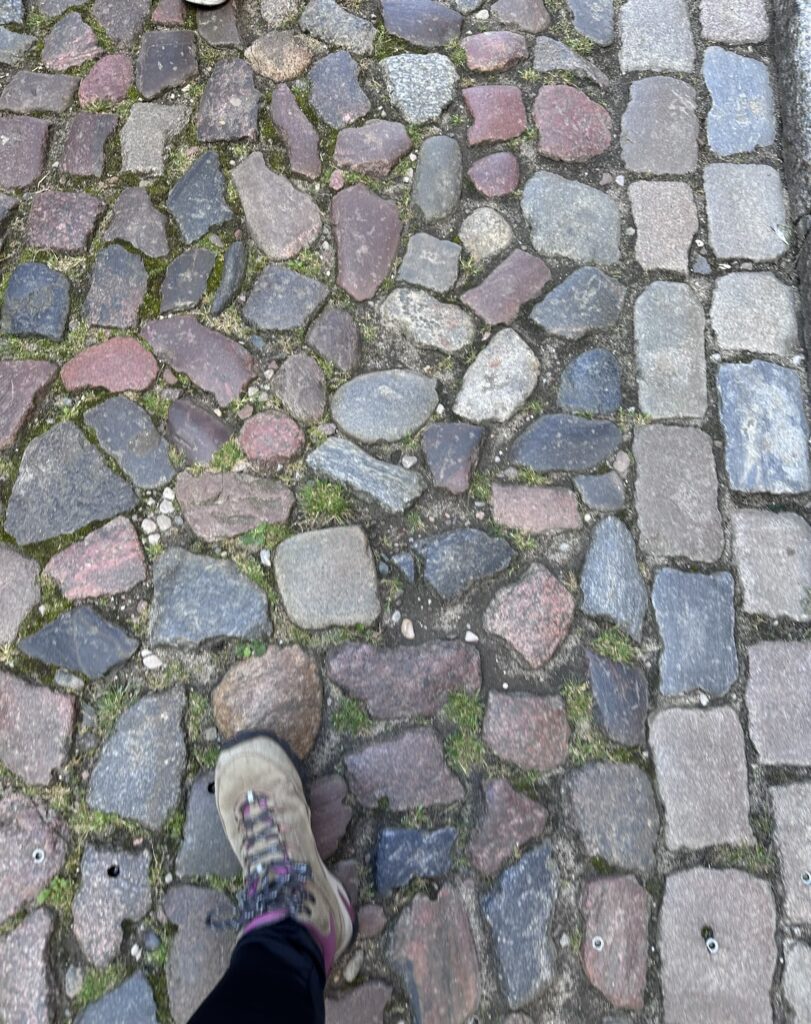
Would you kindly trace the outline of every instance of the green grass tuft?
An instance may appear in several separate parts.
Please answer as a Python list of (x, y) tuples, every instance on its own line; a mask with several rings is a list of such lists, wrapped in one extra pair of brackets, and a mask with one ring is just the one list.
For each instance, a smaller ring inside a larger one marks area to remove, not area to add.
[(601, 632), (591, 645), (596, 653), (611, 660), (626, 664), (636, 662), (638, 655), (637, 650), (627, 635), (617, 627), (612, 627)]
[(464, 776), (468, 776), (472, 770), (483, 766), (487, 759), (487, 749), (481, 737), (481, 731), (484, 715), (484, 708), (478, 696), (465, 693), (455, 693), (450, 695), (443, 709), (444, 716), (456, 727), (445, 741), (445, 757), (451, 769)]
[(599, 729), (594, 721), (593, 712), (593, 700), (590, 686), (587, 682), (571, 680), (563, 687), (563, 696), (571, 729), (569, 752), (570, 763), (578, 767), (593, 761), (610, 761), (616, 763), (627, 763), (636, 761), (635, 752), (631, 749), (614, 744)]
[(371, 727), (372, 721), (362, 701), (343, 696), (338, 701), (331, 714), (332, 724), (337, 731), (352, 736), (358, 736), (368, 731)]
[(300, 488), (297, 497), (299, 513), (306, 526), (326, 526), (344, 523), (350, 516), (350, 505), (348, 495), (344, 487), (340, 484), (324, 480), (316, 480), (307, 483)]
[(210, 461), (210, 466), (212, 470), (219, 471), (227, 471), (233, 468), (236, 463), (242, 458), (243, 454), (237, 439), (231, 438), (222, 445), (213, 455)]

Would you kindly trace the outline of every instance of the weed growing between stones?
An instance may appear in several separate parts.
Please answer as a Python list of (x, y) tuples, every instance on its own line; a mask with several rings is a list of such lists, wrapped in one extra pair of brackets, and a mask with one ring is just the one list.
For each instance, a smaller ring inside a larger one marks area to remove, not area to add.
[(298, 510), (304, 525), (310, 528), (338, 525), (347, 521), (350, 514), (350, 505), (347, 492), (342, 485), (324, 480), (315, 480), (307, 483), (300, 489), (297, 495)]
[(475, 769), (483, 766), (487, 759), (487, 749), (481, 737), (481, 731), (484, 715), (484, 707), (478, 697), (465, 693), (455, 693), (450, 695), (443, 709), (443, 716), (455, 727), (445, 741), (445, 756), (449, 766), (452, 770), (466, 777)]
[(592, 761), (610, 761), (616, 763), (635, 763), (638, 759), (636, 752), (611, 742), (599, 729), (593, 719), (593, 700), (589, 683), (582, 681), (571, 680), (563, 686), (563, 697), (571, 730), (569, 749), (569, 759), (574, 766), (578, 767)]
[(212, 456), (210, 462), (210, 469), (221, 472), (231, 470), (242, 457), (243, 459), (243, 453), (238, 441), (232, 438), (225, 442)]
[(368, 732), (372, 725), (372, 721), (362, 702), (356, 699), (342, 696), (338, 700), (331, 714), (332, 725), (338, 732), (355, 737)]
[(627, 664), (635, 662), (638, 657), (638, 651), (626, 634), (615, 626), (601, 632), (591, 645), (596, 653), (611, 660)]
[(76, 1009), (82, 1009), (89, 1004), (95, 1002), (125, 979), (127, 970), (123, 963), (116, 962), (103, 968), (86, 967), (81, 988), (75, 1000)]

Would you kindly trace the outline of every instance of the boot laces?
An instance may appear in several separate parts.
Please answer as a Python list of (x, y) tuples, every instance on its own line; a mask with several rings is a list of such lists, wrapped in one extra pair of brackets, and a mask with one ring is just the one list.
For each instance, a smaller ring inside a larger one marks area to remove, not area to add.
[(223, 921), (209, 919), (209, 924), (216, 928), (242, 928), (256, 918), (270, 912), (282, 910), (287, 917), (310, 913), (309, 904), (315, 899), (305, 886), (313, 873), (308, 863), (293, 861), (289, 856), (280, 825), (267, 796), (249, 791), (238, 810), (242, 834), (242, 849), (245, 868), (244, 885), (237, 898), (236, 914), (233, 918)]

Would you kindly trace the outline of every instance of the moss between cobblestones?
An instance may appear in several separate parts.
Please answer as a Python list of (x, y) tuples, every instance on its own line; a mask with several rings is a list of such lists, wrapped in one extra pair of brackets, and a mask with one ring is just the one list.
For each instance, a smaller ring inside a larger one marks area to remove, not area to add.
[(348, 492), (341, 484), (319, 479), (305, 483), (297, 492), (297, 504), (300, 521), (309, 529), (342, 524), (350, 518), (351, 508)]
[(368, 732), (372, 725), (372, 721), (362, 702), (356, 699), (342, 696), (338, 700), (331, 712), (331, 725), (340, 733), (354, 737)]
[(615, 626), (603, 631), (591, 642), (591, 646), (597, 654), (617, 662), (628, 664), (635, 662), (638, 658), (638, 651), (626, 634)]
[(593, 712), (593, 700), (589, 683), (571, 680), (564, 685), (562, 693), (571, 730), (568, 759), (573, 766), (578, 767), (593, 761), (610, 761), (616, 763), (637, 763), (640, 759), (637, 751), (613, 743), (599, 729), (594, 721)]
[(96, 1001), (125, 980), (127, 972), (126, 968), (121, 962), (116, 962), (108, 966), (101, 968), (86, 966), (82, 986), (74, 1002), (78, 1011), (89, 1004)]

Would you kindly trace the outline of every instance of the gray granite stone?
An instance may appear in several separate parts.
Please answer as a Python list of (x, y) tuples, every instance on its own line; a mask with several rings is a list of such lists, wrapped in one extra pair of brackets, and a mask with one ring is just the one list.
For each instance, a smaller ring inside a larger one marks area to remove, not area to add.
[(369, 625), (376, 621), (380, 611), (375, 565), (366, 535), (359, 526), (328, 528), (299, 534), (284, 541), (277, 547), (274, 559), (274, 571), (285, 610), (295, 624), (305, 629), (322, 629), (332, 626)]
[(721, 259), (749, 259), (757, 261), (768, 261), (778, 259), (788, 248), (790, 235), (782, 183), (778, 171), (770, 166), (754, 164), (710, 164), (704, 168), (704, 184), (709, 230), (709, 241), (715, 255)]
[[(0, 918), (4, 923), (28, 905), (33, 904), (38, 896), (61, 871), (66, 859), (69, 834), (63, 821), (45, 805), (12, 790), (6, 790), (0, 797)], [(3, 961), (0, 957), (0, 978), (4, 983), (0, 988), (0, 1010), (5, 1011), (8, 1005), (3, 1003), (6, 980), (3, 976)], [(43, 857), (35, 861), (31, 853), (36, 849), (42, 850)]]
[(543, 170), (534, 174), (525, 185), (521, 203), (523, 214), (531, 229), (533, 246), (542, 255), (562, 257), (581, 263), (614, 264), (620, 259), (620, 226), (619, 209), (615, 200), (604, 192)]
[[(441, 302), (429, 294), (415, 288), (395, 288), (386, 298), (380, 308), (382, 326), (394, 335), (419, 348), (430, 348), (446, 353), (453, 353), (463, 350), (474, 342), (476, 334), (475, 323), (471, 315), (457, 306)], [(453, 245), (453, 243), (440, 243), (444, 245)]]
[(811, 902), (809, 898), (809, 871), (808, 852), (811, 839), (811, 783), (802, 782), (788, 785), (773, 786), (769, 789), (774, 813), (775, 839), (779, 862), (780, 874), (785, 894), (785, 917), (788, 922), (806, 926), (811, 924)]
[(566, 0), (573, 15), (575, 28), (582, 34), (601, 46), (610, 46), (614, 38), (614, 5), (613, 0)]
[(51, 113), (65, 113), (73, 102), (78, 86), (78, 78), (72, 75), (27, 71), (16, 71), (4, 86), (0, 99), (0, 109), (20, 114)]
[(391, 101), (398, 109), (408, 123), (420, 125), (437, 120), (453, 98), (458, 80), (458, 75), (452, 61), (443, 54), (415, 54), (405, 53), (386, 58), (380, 62)]
[(612, 512), (621, 511), (625, 505), (625, 489), (621, 476), (613, 470), (606, 473), (592, 476), (586, 475), (578, 476), (573, 480), (583, 502), (595, 511)]
[(149, 850), (143, 849), (136, 852), (90, 845), (85, 848), (81, 863), (81, 884), (72, 905), (73, 932), (85, 956), (94, 967), (101, 967), (110, 963), (118, 954), (124, 937), (123, 924), (126, 920), (136, 922), (142, 919), (151, 908), (151, 898), (149, 872), (151, 857)]
[(177, 257), (167, 268), (161, 288), (160, 313), (177, 312), (192, 309), (200, 305), (208, 287), (208, 282), (216, 263), (216, 255), (207, 248), (195, 247)]
[(164, 151), (168, 142), (179, 134), (188, 121), (190, 114), (189, 108), (182, 103), (174, 104), (144, 103), (140, 102), (133, 105), (128, 118), (121, 130), (120, 138), (122, 158), (122, 170), (140, 174), (160, 175), (164, 172)]
[(426, 486), (418, 473), (374, 458), (345, 438), (332, 437), (307, 456), (307, 465), (318, 475), (345, 484), (362, 496), (380, 504), (389, 512), (402, 512), (417, 500)]
[(9, 644), (13, 642), (22, 623), (28, 614), (40, 599), (40, 589), (38, 584), (39, 566), (37, 562), (24, 556), (6, 544), (0, 544), (0, 577), (3, 581), (3, 586), (0, 590), (0, 644)]
[(735, 490), (753, 493), (787, 494), (804, 492), (811, 488), (811, 469), (808, 450), (809, 429), (799, 375), (795, 371), (760, 360), (745, 364), (724, 364), (719, 368), (718, 383), (721, 422), (725, 437), (725, 463), (731, 486)]
[(634, 328), (639, 385), (639, 403), (642, 411), (656, 419), (667, 419), (681, 417), (702, 418), (707, 408), (707, 394), (704, 339), (705, 323), (703, 307), (688, 285), (674, 282), (655, 281), (637, 299), (634, 310)]
[(20, 924), (0, 940), (0, 1012), (6, 1021), (24, 1024), (38, 1024), (49, 1020), (56, 993), (49, 962), (49, 946), (56, 922), (55, 916), (49, 909), (39, 908), (24, 918)]
[(609, 85), (609, 79), (593, 62), (588, 60), (568, 47), (561, 41), (552, 37), (543, 35), (536, 38), (533, 60), (533, 66), (534, 70), (544, 73), (552, 71), (560, 71), (569, 72), (578, 77), (588, 78), (603, 89)]
[(678, 79), (661, 76), (653, 76), (632, 83), (629, 104), (623, 116), (621, 136), (622, 157), (626, 167), (632, 171), (657, 175), (690, 173), (697, 168), (699, 123), (696, 114), (696, 95), (693, 87)]
[(504, 251), (512, 242), (513, 232), (509, 222), (499, 213), (491, 207), (480, 207), (472, 212), (463, 222), (459, 230), (460, 241), (472, 258), (478, 263), (486, 261)]
[(438, 402), (435, 382), (429, 377), (406, 370), (395, 369), (362, 374), (342, 386), (333, 394), (331, 404), (333, 417), (342, 431), (358, 441), (372, 443), (383, 441), (393, 442), (417, 431), (430, 417)]
[(492, 537), (482, 531), (469, 528), (462, 528), (419, 541), (413, 545), (414, 549), (424, 560), (424, 578), (445, 601), (457, 600), (472, 586), (480, 580), (493, 576), (505, 570), (512, 560), (513, 551), (505, 539)]
[(25, 18), (26, 12), (26, 4), (25, 0), (4, 0), (0, 6), (0, 24), (22, 24)]
[(708, 435), (695, 428), (655, 425), (635, 429), (634, 456), (636, 467), (636, 501), (641, 550), (657, 559), (684, 557), (692, 561), (710, 563), (720, 559), (724, 546), (724, 532), (718, 505), (718, 484), (711, 440)]
[(338, 49), (346, 49), (355, 54), (364, 55), (372, 54), (375, 35), (375, 28), (369, 21), (348, 11), (333, 0), (310, 0), (299, 18), (299, 24), (302, 29), (331, 47)]
[(640, 746), (645, 744), (645, 729), (648, 707), (648, 683), (641, 668), (612, 661), (588, 650), (587, 657), (590, 684), (595, 704), (595, 716), (600, 726), (614, 742), (629, 746)]
[(65, 422), (57, 425), (34, 439), (24, 453), (6, 510), (5, 529), (19, 544), (31, 544), (74, 532), (91, 523), (109, 519), (120, 513), (130, 511), (136, 504), (136, 497), (131, 487), (108, 469), (101, 455), (74, 424)]
[(776, 125), (773, 93), (770, 85), (768, 68), (762, 62), (716, 47), (710, 47), (704, 52), (703, 75), (713, 101), (707, 120), (707, 136), (710, 147), (717, 155), (724, 156), (752, 152), (758, 147), (769, 146), (775, 141)]
[(77, 1024), (112, 1024), (115, 1020), (127, 1021), (127, 1024), (158, 1024), (157, 1011), (151, 987), (142, 972), (138, 971), (98, 1000), (88, 1005), (77, 1018)]
[(212, 228), (224, 224), (233, 219), (233, 212), (225, 200), (226, 182), (221, 170), (217, 153), (209, 150), (198, 157), (189, 169), (170, 190), (166, 205), (177, 223), (184, 241), (188, 244), (199, 240)]
[(457, 835), (456, 828), (445, 827), (434, 831), (410, 828), (386, 828), (380, 832), (375, 853), (375, 884), (378, 892), (385, 896), (395, 889), (403, 887), (416, 878), (440, 878), (451, 871), (451, 851)]
[(43, 263), (29, 262), (17, 265), (11, 273), (3, 298), (2, 315), (0, 326), (6, 334), (21, 336), (31, 335), (61, 342), (65, 332), (70, 306), (70, 282), (66, 276)]
[(185, 766), (186, 751), (182, 726), (185, 698), (182, 690), (175, 690), (146, 696), (122, 713), (111, 737), (105, 744), (90, 778), (87, 801), (90, 807), (136, 820), (153, 830), (161, 827), (179, 801), (181, 776)]
[(513, 463), (543, 472), (556, 471), (586, 471), (596, 469), (617, 451), (622, 439), (621, 433), (615, 424), (607, 421), (589, 420), (566, 414), (554, 414), (539, 417), (517, 437), (511, 448), (510, 459)]
[(360, 359), (360, 341), (358, 328), (352, 315), (349, 311), (330, 305), (321, 312), (309, 328), (306, 338), (307, 345), (325, 359), (336, 366), (341, 372), (350, 373), (355, 370)]
[(451, 216), (459, 203), (462, 178), (462, 159), (460, 147), (455, 139), (442, 135), (428, 137), (421, 146), (415, 170), (412, 189), (412, 201), (428, 224)]
[(786, 617), (799, 622), (811, 621), (811, 603), (808, 598), (811, 587), (811, 527), (803, 517), (793, 512), (778, 513), (753, 509), (733, 511), (733, 555), (743, 593), (743, 610), (749, 614), (764, 615), (774, 618)]
[(766, 0), (701, 0), (701, 24), (703, 37), (710, 41), (734, 44), (759, 43), (769, 38), (770, 26)]
[(178, 877), (214, 875), (226, 878), (240, 874), (240, 865), (227, 839), (217, 810), (214, 792), (214, 773), (210, 771), (199, 774), (192, 784), (187, 801), (182, 843), (175, 862), (175, 871)]
[(761, 764), (811, 766), (811, 733), (806, 726), (811, 708), (811, 689), (807, 684), (811, 671), (811, 642), (773, 641), (754, 644), (748, 649), (749, 675), (746, 690), (749, 734), (756, 749)]
[(783, 996), (793, 1012), (797, 1024), (809, 1024), (811, 1020), (811, 946), (805, 943), (793, 942), (785, 946), (785, 963), (783, 975)]
[(0, 64), (14, 66), (21, 62), (36, 41), (36, 37), (30, 34), (14, 32), (4, 27), (0, 31)]
[(91, 606), (82, 605), (65, 612), (39, 630), (20, 641), (19, 648), (30, 657), (91, 678), (98, 678), (104, 675), (111, 669), (127, 661), (138, 649), (138, 641), (125, 631), (101, 617)]
[(371, 108), (369, 99), (358, 82), (359, 66), (347, 51), (335, 51), (317, 61), (309, 71), (310, 91), (309, 99), (320, 118), (333, 128), (339, 129), (353, 123), (368, 113)]
[(558, 391), (558, 404), (565, 410), (597, 415), (615, 413), (621, 404), (621, 374), (620, 367), (615, 357), (605, 349), (595, 348), (585, 352), (568, 363), (563, 371)]
[(699, 226), (699, 222), (692, 190), (688, 184), (681, 182), (657, 181), (636, 181), (631, 183), (628, 190), (636, 231), (636, 259), (642, 268), (649, 271), (662, 270), (687, 275), (690, 248)]
[(595, 267), (582, 267), (572, 273), (532, 309), (531, 319), (549, 333), (575, 341), (593, 331), (607, 330), (617, 323), (624, 301), (627, 288)]
[(498, 332), (479, 353), (466, 371), (453, 407), (457, 416), (476, 423), (494, 421), (502, 424), (512, 418), (537, 386), (540, 364), (534, 353), (518, 334), (509, 327)]
[(734, 709), (726, 706), (706, 709), (672, 708), (660, 712), (651, 719), (649, 740), (653, 755), (658, 789), (665, 811), (665, 840), (669, 850), (698, 849), (718, 845), (753, 845), (755, 841), (749, 821), (749, 792), (743, 730)]
[(636, 639), (640, 638), (648, 604), (647, 591), (638, 566), (633, 536), (619, 519), (609, 517), (600, 520), (594, 530), (581, 575), (580, 584), (583, 596), (582, 607), (585, 614), (597, 617), (607, 617)]
[(308, 354), (301, 352), (293, 352), (274, 375), (271, 386), (272, 393), (278, 397), (285, 409), (297, 420), (303, 423), (316, 423), (322, 419), (326, 405), (326, 381), (323, 372), (317, 362)]
[(347, 779), (352, 794), (363, 807), (376, 808), (382, 798), (387, 799), (389, 810), (400, 811), (410, 808), (452, 804), (464, 798), (464, 791), (459, 781), (446, 766), (440, 741), (435, 732), (426, 726), (404, 732), (392, 739), (381, 739), (345, 757)]
[(430, 234), (419, 232), (409, 239), (405, 254), (398, 270), (398, 280), (443, 294), (453, 288), (458, 276), (461, 247), (456, 243), (436, 238)]
[(690, 73), (694, 69), (695, 51), (686, 0), (630, 0), (620, 9), (619, 26), (621, 40), (620, 67), (623, 72), (638, 71), (676, 71)]
[(144, 255), (154, 258), (165, 257), (170, 252), (166, 230), (166, 216), (155, 207), (147, 190), (141, 186), (124, 188), (113, 207), (111, 218), (103, 236), (105, 241), (120, 241), (125, 242), (140, 250)]
[[(746, 1020), (748, 1024), (772, 1024), (773, 1018), (770, 991), (776, 960), (774, 933), (776, 919), (774, 901), (768, 882), (736, 870), (722, 871), (699, 867), (669, 875), (667, 879), (659, 922), (659, 948), (662, 959), (662, 981), (665, 1021), (700, 1021), (704, 1024), (725, 1024), (732, 1020)], [(707, 928), (718, 945), (718, 953), (709, 955), (706, 943)]]
[(448, 45), (459, 37), (462, 21), (462, 16), (437, 0), (383, 0), (382, 8), (384, 24), (387, 32), (416, 46), (432, 49)]
[(261, 330), (289, 330), (306, 325), (328, 298), (329, 291), (323, 283), (284, 266), (269, 265), (261, 273), (255, 282), (243, 308), (243, 315), (250, 325)]
[(95, 433), (99, 444), (108, 454), (114, 458), (125, 474), (140, 488), (154, 489), (168, 484), (175, 475), (175, 471), (169, 459), (169, 446), (156, 430), (150, 417), (141, 406), (122, 395), (117, 395), (94, 407), (85, 414), (84, 421)]
[(94, 17), (105, 31), (116, 41), (130, 45), (142, 29), (150, 8), (149, 0), (94, 0), (91, 10)]
[(85, 315), (91, 325), (108, 327), (133, 328), (138, 325), (140, 307), (146, 295), (148, 284), (148, 276), (140, 256), (125, 249), (119, 245), (110, 245), (101, 250), (94, 264), (89, 289), (86, 297), (84, 309)]
[(723, 696), (738, 677), (738, 662), (734, 637), (734, 584), (731, 576), (726, 572), (707, 575), (663, 568), (656, 576), (652, 593), (652, 600), (663, 648), (660, 660), (660, 685), (663, 695), (672, 696), (700, 689), (712, 696)]
[(651, 783), (645, 773), (637, 766), (600, 762), (589, 764), (571, 773), (566, 780), (565, 792), (567, 813), (579, 836), (587, 857), (600, 859), (612, 867), (648, 875), (655, 869), (655, 849), (659, 831), (659, 815)]
[(555, 954), (551, 928), (559, 887), (559, 873), (549, 841), (526, 853), (516, 864), (504, 870), (493, 889), (481, 899), (482, 911), (493, 935), (501, 985), (511, 1009), (516, 1009), (532, 1001), (552, 982), (555, 968)]
[(795, 288), (781, 281), (771, 272), (727, 273), (716, 281), (710, 313), (710, 320), (720, 350), (724, 353), (737, 353), (750, 352), (788, 358), (796, 352), (798, 343), (798, 296)]

